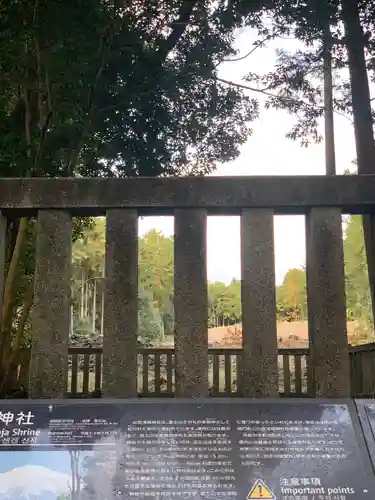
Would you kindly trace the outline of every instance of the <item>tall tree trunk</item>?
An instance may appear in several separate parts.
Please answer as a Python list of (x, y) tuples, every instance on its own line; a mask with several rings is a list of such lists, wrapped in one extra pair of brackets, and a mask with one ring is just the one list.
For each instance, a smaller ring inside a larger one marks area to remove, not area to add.
[(336, 170), (335, 145), (334, 124), (333, 95), (332, 59), (331, 50), (332, 50), (331, 35), (329, 23), (327, 18), (327, 22), (324, 27), (323, 44), (323, 60), (324, 82), (324, 113), (325, 135), (325, 153), (326, 175), (336, 175)]
[[(89, 282), (88, 277), (85, 282), (85, 286), (84, 291), (85, 289), (84, 302), (84, 317), (87, 318), (88, 316), (88, 311), (89, 293), (90, 291), (89, 286)], [(88, 276), (88, 273), (85, 275)]]
[(25, 296), (23, 308), (18, 322), (17, 329), (11, 348), (10, 354), (5, 362), (4, 371), (4, 375), (0, 383), (0, 393), (9, 393), (8, 389), (15, 389), (8, 386), (8, 382), (12, 382), (13, 378), (11, 373), (16, 361), (19, 362), (19, 353), (22, 342), (27, 321), (32, 307), (34, 294), (34, 283), (33, 281), (28, 284)]
[(73, 335), (74, 331), (74, 306), (75, 305), (71, 304), (70, 311), (70, 336)]
[[(360, 19), (358, 0), (342, 0), (342, 16), (345, 27), (352, 95), (355, 136), (358, 170), (358, 174), (375, 174), (375, 152), (369, 83), (364, 52), (365, 46), (365, 39)], [(373, 319), (375, 312), (375, 217), (371, 215), (363, 215), (363, 223), (368, 269), (373, 315)]]
[(11, 353), (11, 332), (12, 328), (15, 297), (17, 292), (17, 281), (19, 274), (21, 260), (27, 243), (27, 239), (29, 224), (29, 220), (25, 218), (21, 218), (18, 228), (16, 240), (9, 265), (4, 287), (3, 302), (1, 314), (0, 345), (0, 369), (1, 379), (4, 375), (8, 365), (8, 360)]
[(92, 332), (96, 332), (96, 310), (97, 290), (97, 286), (96, 279), (94, 279), (93, 281), (93, 285), (92, 304)]
[(7, 274), (4, 288), (3, 305), (1, 317), (2, 334), (6, 330), (7, 326), (11, 320), (11, 313), (15, 286), (19, 271), (19, 266), (27, 240), (27, 233), (29, 225), (28, 219), (22, 218), (19, 225), (14, 249), (12, 255)]
[(105, 298), (104, 295), (105, 295), (103, 290), (101, 293), (101, 322), (100, 333), (103, 338), (104, 330), (104, 302)]
[(80, 468), (80, 452), (77, 450), (73, 450), (69, 452), (70, 456), (71, 466), (71, 475), (72, 481), (71, 492), (71, 496), (72, 500), (80, 500), (81, 481)]
[(81, 281), (80, 302), (80, 318), (81, 320), (84, 316), (84, 306), (85, 288), (85, 276), (84, 269), (82, 266)]
[(373, 131), (373, 124), (368, 76), (366, 66), (364, 50), (365, 46), (365, 39), (359, 16), (358, 0), (342, 0), (342, 15), (345, 26), (352, 94), (355, 139), (356, 145), (358, 164), (358, 174), (368, 174), (375, 173), (375, 151)]

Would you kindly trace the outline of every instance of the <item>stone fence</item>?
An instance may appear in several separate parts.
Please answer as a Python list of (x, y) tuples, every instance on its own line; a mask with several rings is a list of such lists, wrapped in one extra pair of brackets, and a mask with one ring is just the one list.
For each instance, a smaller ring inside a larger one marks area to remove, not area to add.
[(207, 283), (206, 276), (206, 218), (210, 214), (237, 215), (241, 217), (242, 307), (243, 349), (241, 365), (241, 386), (244, 397), (274, 397), (278, 395), (278, 380), (273, 215), (278, 214), (304, 214), (306, 218), (306, 250), (310, 351), (316, 395), (324, 397), (345, 397), (350, 395), (350, 374), (346, 322), (342, 229), (341, 217), (343, 213), (372, 213), (375, 206), (375, 176), (289, 177), (225, 177), (151, 179), (0, 179), (1, 240), (0, 256), (4, 256), (6, 216), (37, 216), (37, 231), (35, 297), (32, 319), (33, 337), (29, 393), (31, 397), (63, 397), (66, 386), (70, 316), (70, 301), (72, 216), (106, 215), (106, 261), (102, 389), (104, 397), (132, 397), (137, 395), (138, 254), (138, 215), (174, 215), (175, 227), (174, 245), (175, 371), (175, 391), (177, 396), (198, 397), (208, 395)]

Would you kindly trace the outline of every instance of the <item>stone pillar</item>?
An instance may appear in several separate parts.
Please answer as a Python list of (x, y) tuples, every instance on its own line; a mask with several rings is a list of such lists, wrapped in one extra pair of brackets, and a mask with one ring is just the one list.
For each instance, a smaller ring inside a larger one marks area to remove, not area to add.
[(243, 209), (241, 219), (241, 248), (242, 282), (241, 294), (242, 308), (243, 355), (241, 365), (242, 379), (240, 383), (241, 392), (247, 397), (278, 397), (277, 338), (276, 317), (275, 278), (273, 215), (272, 210), (264, 209)]
[(104, 310), (103, 365), (103, 397), (137, 397), (138, 307), (138, 214), (136, 209), (112, 209), (107, 211), (106, 228), (106, 250)]
[(206, 264), (206, 212), (201, 209), (175, 209), (174, 261), (175, 268), (174, 283), (175, 338), (176, 395), (182, 397), (199, 397), (208, 395), (208, 308)]
[(330, 398), (350, 397), (350, 372), (347, 333), (346, 316), (345, 285), (342, 229), (341, 210), (337, 208), (312, 208), (306, 218), (306, 236), (307, 292), (309, 316), (309, 329), (310, 359), (313, 364), (316, 396)]
[(3, 301), (4, 286), (5, 272), (5, 262), (6, 240), (6, 218), (0, 210), (0, 316), (2, 311)]
[(67, 387), (69, 331), (70, 325), (71, 273), (72, 222), (70, 214), (66, 211), (58, 210), (44, 210), (38, 212), (36, 250), (36, 263), (34, 293), (34, 302), (32, 316), (32, 330), (33, 340), (30, 371), (29, 396), (35, 398), (58, 398), (63, 397)]

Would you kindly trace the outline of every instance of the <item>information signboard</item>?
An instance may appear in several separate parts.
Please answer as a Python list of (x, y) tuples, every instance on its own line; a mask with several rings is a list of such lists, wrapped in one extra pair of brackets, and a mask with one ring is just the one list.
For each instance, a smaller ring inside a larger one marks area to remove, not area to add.
[(284, 401), (213, 400), (61, 401), (36, 401), (0, 402), (0, 500), (103, 500), (122, 499), (147, 500), (151, 498), (170, 500), (192, 499), (215, 500), (373, 500), (375, 496), (374, 476), (371, 472), (368, 457), (359, 443), (360, 433), (353, 406), (351, 402), (335, 403), (300, 400)]
[(355, 403), (361, 426), (362, 430), (366, 443), (367, 448), (372, 462), (372, 466), (375, 474), (375, 400), (367, 399), (356, 399)]

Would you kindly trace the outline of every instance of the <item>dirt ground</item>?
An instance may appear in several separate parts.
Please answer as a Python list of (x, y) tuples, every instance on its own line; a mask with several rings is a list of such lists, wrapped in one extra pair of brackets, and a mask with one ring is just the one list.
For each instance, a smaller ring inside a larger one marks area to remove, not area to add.
[[(307, 321), (299, 321), (295, 322), (277, 322), (277, 334), (279, 347), (289, 348), (308, 347), (308, 325)], [(241, 325), (234, 325), (234, 326), (211, 328), (208, 332), (208, 338), (210, 346), (225, 347), (240, 347), (242, 340)], [(348, 322), (347, 326), (349, 343), (353, 343), (353, 337), (355, 332), (356, 324), (355, 322)]]

